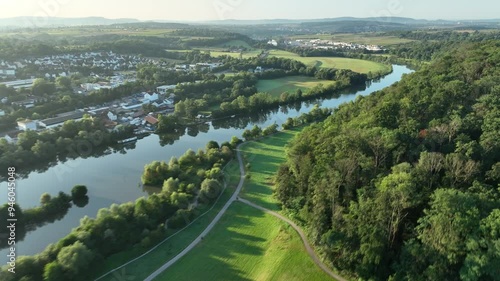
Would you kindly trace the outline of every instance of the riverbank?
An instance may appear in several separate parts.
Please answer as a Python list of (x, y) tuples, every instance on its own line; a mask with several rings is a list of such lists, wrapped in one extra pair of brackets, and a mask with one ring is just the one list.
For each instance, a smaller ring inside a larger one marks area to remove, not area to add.
[[(18, 190), (18, 203), (25, 208), (36, 206), (42, 193), (47, 192), (53, 196), (60, 191), (69, 192), (65, 187), (70, 187), (78, 184), (85, 183), (88, 189), (89, 203), (85, 208), (72, 208), (63, 219), (52, 224), (44, 226), (27, 234), (25, 240), (17, 243), (18, 255), (30, 255), (40, 252), (49, 244), (57, 241), (68, 234), (72, 228), (76, 227), (84, 216), (95, 217), (99, 208), (107, 208), (112, 204), (132, 201), (143, 196), (148, 196), (148, 190), (142, 189), (139, 184), (144, 165), (158, 159), (168, 160), (171, 156), (180, 157), (188, 148), (196, 151), (200, 148), (204, 148), (208, 141), (213, 140), (220, 143), (230, 140), (232, 136), (241, 136), (245, 129), (249, 129), (256, 125), (266, 127), (275, 123), (281, 126), (288, 117), (296, 117), (310, 110), (315, 104), (332, 108), (346, 102), (352, 101), (358, 96), (365, 96), (399, 81), (402, 75), (411, 71), (403, 66), (393, 66), (394, 72), (379, 81), (375, 81), (362, 90), (354, 90), (349, 93), (343, 94), (336, 98), (322, 99), (306, 102), (290, 107), (285, 107), (245, 117), (230, 118), (207, 124), (206, 130), (194, 132), (189, 129), (175, 141), (168, 145), (162, 146), (160, 142), (160, 137), (156, 135), (151, 135), (139, 140), (128, 148), (114, 152), (108, 152), (94, 156), (72, 160), (30, 173), (27, 178), (17, 180)], [(2, 264), (5, 260), (6, 249), (0, 251)], [(6, 183), (0, 183), (0, 187), (6, 188)]]

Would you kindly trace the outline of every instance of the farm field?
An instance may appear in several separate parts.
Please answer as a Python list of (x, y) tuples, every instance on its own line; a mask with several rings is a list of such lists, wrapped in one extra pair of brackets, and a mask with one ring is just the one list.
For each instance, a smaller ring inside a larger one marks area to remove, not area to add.
[(312, 77), (302, 76), (290, 76), (288, 77), (273, 79), (259, 80), (257, 84), (257, 88), (259, 92), (267, 92), (275, 97), (279, 97), (283, 92), (287, 92), (292, 93), (299, 89), (300, 89), (304, 92), (306, 92), (310, 89), (320, 84), (327, 85), (335, 82), (334, 81), (324, 80), (320, 80)]
[[(202, 52), (210, 52), (211, 56), (214, 57), (218, 57), (226, 55), (235, 58), (239, 58), (240, 56), (240, 52), (230, 52), (226, 51), (227, 49), (216, 47), (218, 48), (210, 48), (206, 47), (208, 48), (194, 48), (195, 50), (199, 50)], [(247, 58), (257, 57), (262, 51), (263, 50), (257, 49), (253, 49), (248, 51), (243, 51), (242, 58), (246, 59)], [(193, 50), (168, 50), (166, 51), (173, 52), (189, 52)]]
[(387, 46), (401, 44), (411, 42), (415, 40), (400, 38), (396, 36), (378, 35), (375, 33), (360, 33), (356, 34), (348, 33), (343, 33), (341, 34), (316, 34), (298, 35), (290, 37), (292, 39), (319, 39), (353, 43), (369, 45), (376, 45)]
[(297, 54), (290, 52), (279, 50), (274, 50), (270, 52), (270, 56), (280, 57), (292, 59), (300, 61), (308, 66), (330, 68), (345, 69), (349, 69), (355, 72), (361, 73), (376, 72), (384, 72), (389, 70), (390, 66), (375, 62), (363, 60), (347, 58), (331, 57), (302, 57)]

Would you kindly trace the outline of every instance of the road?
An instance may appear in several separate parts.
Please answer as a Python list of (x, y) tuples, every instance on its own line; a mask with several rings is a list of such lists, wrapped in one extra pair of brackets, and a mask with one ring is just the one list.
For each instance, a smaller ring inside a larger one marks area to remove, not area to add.
[(236, 189), (232, 196), (226, 203), (213, 220), (201, 234), (190, 244), (181, 252), (158, 269), (146, 278), (143, 280), (147, 281), (151, 281), (176, 262), (184, 256), (190, 251), (199, 243), (201, 242), (203, 238), (210, 232), (227, 210), (232, 203), (232, 202), (236, 200), (243, 186), (245, 178), (245, 173), (244, 166), (241, 154), (238, 145), (237, 152), (237, 158), (239, 163), (240, 171), (240, 180)]
[(318, 257), (310, 245), (304, 232), (294, 222), (278, 213), (275, 212), (260, 206), (249, 201), (241, 198), (239, 198), (239, 201), (274, 216), (287, 223), (298, 233), (301, 238), (306, 250), (312, 259), (314, 263), (320, 267), (323, 271), (333, 278), (340, 281), (346, 281), (348, 280), (332, 272)]
[(237, 158), (239, 163), (240, 173), (240, 180), (236, 189), (231, 198), (226, 203), (214, 219), (200, 235), (189, 245), (185, 249), (154, 272), (143, 280), (146, 281), (151, 281), (183, 257), (190, 251), (210, 232), (227, 210), (232, 203), (236, 200), (263, 211), (278, 218), (292, 226), (301, 238), (306, 249), (315, 264), (316, 264), (326, 273), (333, 278), (340, 281), (346, 281), (348, 280), (332, 272), (318, 257), (310, 245), (304, 232), (291, 220), (277, 213), (246, 200), (238, 197), (245, 180), (245, 173), (243, 160), (239, 149), (242, 144), (240, 144), (237, 149)]

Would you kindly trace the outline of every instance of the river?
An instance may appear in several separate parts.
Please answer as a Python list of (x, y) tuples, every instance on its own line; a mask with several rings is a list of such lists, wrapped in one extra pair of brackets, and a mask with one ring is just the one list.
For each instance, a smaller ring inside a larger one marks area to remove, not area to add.
[[(71, 160), (49, 167), (42, 172), (30, 172), (26, 178), (17, 179), (16, 201), (24, 209), (31, 208), (39, 205), (40, 196), (46, 192), (54, 196), (63, 191), (69, 194), (72, 187), (79, 184), (87, 185), (88, 190), (89, 204), (82, 208), (73, 206), (62, 219), (38, 228), (26, 234), (23, 241), (16, 241), (16, 255), (32, 255), (40, 252), (49, 244), (57, 241), (68, 234), (72, 228), (76, 227), (83, 216), (95, 217), (99, 208), (108, 208), (111, 204), (132, 201), (140, 197), (148, 195), (148, 191), (143, 189), (140, 185), (140, 178), (145, 165), (155, 160), (163, 160), (168, 162), (172, 156), (180, 157), (188, 148), (196, 151), (200, 148), (204, 148), (208, 141), (214, 140), (220, 143), (230, 140), (232, 136), (241, 137), (243, 131), (256, 125), (265, 127), (274, 123), (280, 125), (289, 117), (295, 117), (310, 110), (314, 105), (319, 103), (323, 107), (334, 108), (343, 103), (352, 101), (358, 96), (365, 96), (389, 86), (400, 80), (404, 74), (413, 72), (405, 66), (393, 65), (393, 72), (377, 81), (373, 82), (364, 89), (360, 90), (353, 89), (340, 96), (301, 103), (287, 108), (283, 108), (250, 117), (237, 117), (206, 124), (198, 129), (189, 129), (186, 135), (176, 137), (171, 141), (160, 140), (159, 135), (151, 135), (138, 141), (130, 147), (116, 151), (90, 153), (89, 157)], [(0, 188), (2, 194), (0, 204), (6, 203), (7, 183), (2, 181)], [(0, 253), (0, 264), (7, 264), (7, 249), (2, 249)]]

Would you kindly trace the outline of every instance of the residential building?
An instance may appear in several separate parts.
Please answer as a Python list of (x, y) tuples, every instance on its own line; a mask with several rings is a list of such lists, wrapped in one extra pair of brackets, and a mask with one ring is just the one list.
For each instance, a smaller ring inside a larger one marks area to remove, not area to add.
[(17, 122), (19, 130), (25, 131), (30, 130), (37, 130), (37, 121), (35, 121), (28, 119), (24, 119), (26, 120), (19, 121)]
[(45, 119), (39, 122), (40, 126), (41, 126), (48, 129), (60, 126), (62, 126), (66, 121), (71, 120), (78, 121), (82, 119), (83, 119), (84, 112), (82, 111), (77, 110), (77, 111), (60, 114), (55, 117), (51, 118)]
[(155, 125), (159, 122), (159, 120), (151, 115), (149, 115), (144, 118), (144, 119), (148, 124)]
[(144, 102), (150, 103), (155, 101), (158, 100), (159, 96), (157, 93), (151, 93), (153, 94), (145, 93), (144, 96)]

